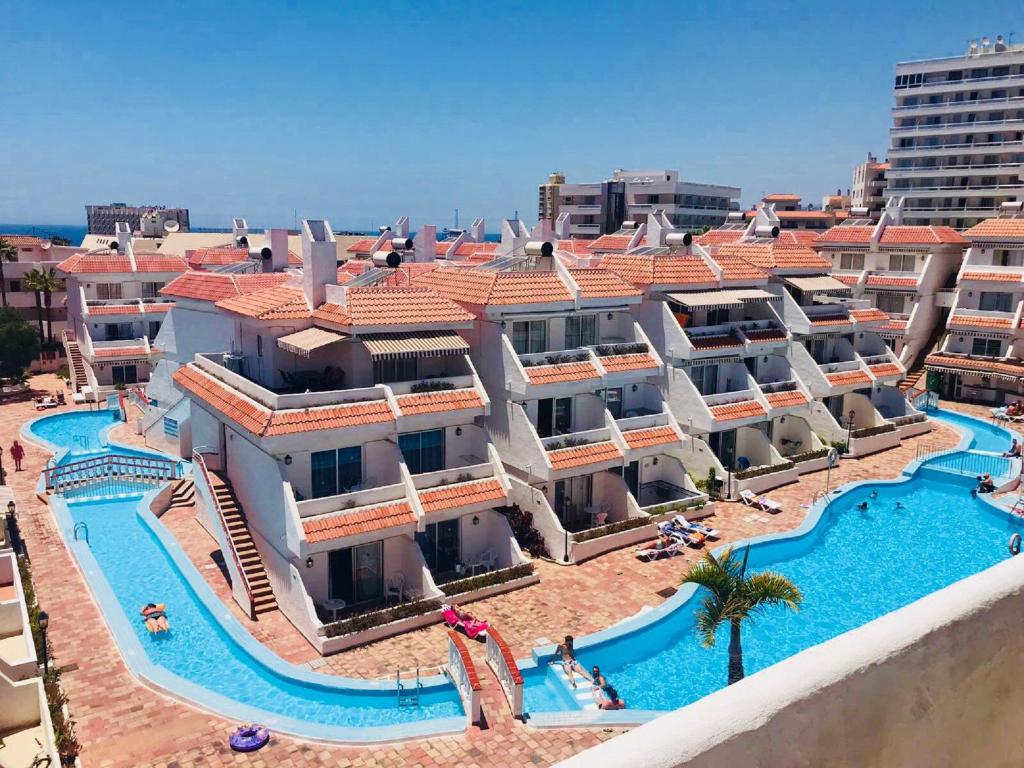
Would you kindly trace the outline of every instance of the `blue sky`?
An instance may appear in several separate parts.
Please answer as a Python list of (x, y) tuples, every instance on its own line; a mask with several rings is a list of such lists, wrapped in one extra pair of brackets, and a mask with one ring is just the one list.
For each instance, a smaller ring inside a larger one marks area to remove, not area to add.
[(175, 3), (0, 2), (0, 222), (84, 224), (84, 203), (120, 201), (188, 206), (195, 226), (226, 226), (233, 215), (245, 215), (252, 225), (291, 225), (294, 216), (328, 217), (336, 228), (365, 228), (408, 214), (413, 222), (451, 225), (456, 206), (463, 222), (486, 215), (490, 230), (516, 210), (530, 223), (536, 218), (536, 185), (555, 169), (578, 181), (600, 181), (615, 168), (678, 168), (685, 179), (741, 186), (745, 205), (768, 191), (796, 191), (817, 204), (824, 193), (850, 185), (852, 167), (870, 151), (885, 154), (894, 62), (963, 52), (969, 37), (1010, 33), (1021, 18), (1019, 2), (862, 3), (547, 2), (527, 3), (325, 2)]

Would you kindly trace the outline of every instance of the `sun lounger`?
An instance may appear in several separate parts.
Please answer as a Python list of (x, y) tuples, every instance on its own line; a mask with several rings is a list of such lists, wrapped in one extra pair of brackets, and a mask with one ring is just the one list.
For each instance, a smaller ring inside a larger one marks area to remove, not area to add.
[(688, 532), (697, 533), (701, 534), (707, 538), (716, 539), (720, 538), (720, 533), (717, 529), (711, 528), (702, 524), (686, 520), (682, 515), (676, 515), (672, 521), (676, 527)]
[(740, 496), (742, 503), (748, 506), (775, 514), (782, 511), (783, 507), (781, 503), (764, 496), (758, 496), (748, 489), (741, 491)]
[(684, 551), (686, 544), (679, 540), (675, 540), (672, 544), (660, 549), (656, 548), (640, 549), (635, 552), (637, 558), (646, 562), (664, 558), (670, 558), (680, 554)]
[(489, 627), (488, 622), (476, 619), (467, 620), (460, 617), (452, 607), (448, 605), (442, 605), (442, 617), (446, 624), (451, 629), (461, 629), (469, 639), (485, 638)]
[(684, 530), (670, 522), (664, 522), (659, 527), (661, 533), (677, 541), (680, 541), (689, 546), (694, 547), (699, 547), (703, 545), (705, 538), (705, 534)]

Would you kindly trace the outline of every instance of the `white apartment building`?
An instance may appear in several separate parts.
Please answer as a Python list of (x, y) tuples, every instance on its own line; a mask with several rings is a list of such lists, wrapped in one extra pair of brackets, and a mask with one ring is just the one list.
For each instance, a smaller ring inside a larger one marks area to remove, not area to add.
[(970, 244), (958, 273), (955, 301), (945, 326), (945, 335), (939, 347), (926, 357), (925, 368), (939, 377), (935, 384), (941, 397), (1000, 405), (1024, 396), (1024, 302), (1024, 215), (1018, 210), (982, 222), (963, 233)]
[(656, 210), (662, 210), (673, 224), (682, 229), (697, 229), (716, 226), (723, 223), (729, 211), (735, 207), (742, 190), (736, 187), (681, 181), (676, 170), (632, 170), (616, 169), (609, 180), (592, 183), (567, 183), (564, 174), (552, 174), (547, 183), (539, 185), (538, 220), (554, 224), (562, 214), (568, 217), (568, 237), (592, 238), (616, 232), (625, 221), (644, 221), (648, 215)]
[(932, 224), (964, 229), (998, 213), (1002, 203), (1022, 199), (1024, 159), (1024, 45), (1006, 43), (999, 35), (993, 44), (985, 37), (980, 43), (972, 42), (966, 55), (896, 64), (893, 116), (885, 197), (902, 196), (907, 200), (905, 219), (908, 224)]
[(852, 220), (830, 229), (818, 237), (814, 247), (830, 263), (832, 276), (850, 288), (855, 299), (865, 300), (888, 316), (888, 322), (878, 330), (888, 347), (895, 352), (903, 366), (911, 369), (937, 344), (952, 297), (952, 283), (962, 261), (967, 242), (959, 233), (947, 226), (903, 225), (907, 211), (902, 201), (894, 199), (882, 213), (877, 223), (866, 219)]
[(886, 175), (890, 167), (889, 161), (879, 161), (873, 154), (868, 153), (866, 161), (855, 166), (853, 174), (852, 190), (849, 207), (865, 209), (868, 215), (880, 213), (885, 206)]

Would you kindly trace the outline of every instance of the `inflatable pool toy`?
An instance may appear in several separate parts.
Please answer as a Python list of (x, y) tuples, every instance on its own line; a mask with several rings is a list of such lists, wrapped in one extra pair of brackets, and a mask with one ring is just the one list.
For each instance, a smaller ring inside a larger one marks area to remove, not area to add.
[(241, 752), (252, 752), (260, 749), (269, 742), (270, 734), (269, 729), (264, 726), (255, 724), (240, 725), (229, 737), (229, 744), (234, 751)]

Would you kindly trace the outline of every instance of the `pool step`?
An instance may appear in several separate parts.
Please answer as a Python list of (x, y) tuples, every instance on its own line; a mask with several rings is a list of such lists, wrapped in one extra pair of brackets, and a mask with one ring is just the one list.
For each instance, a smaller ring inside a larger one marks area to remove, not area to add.
[(178, 484), (172, 493), (167, 509), (172, 509), (188, 507), (193, 505), (195, 497), (195, 487), (192, 479), (184, 478)]
[(550, 668), (557, 679), (564, 688), (568, 696), (575, 701), (580, 708), (586, 711), (596, 711), (598, 707), (593, 698), (591, 683), (577, 674), (575, 675), (577, 687), (573, 688), (569, 681), (568, 677), (561, 665), (556, 665)]
[(240, 565), (243, 576), (249, 587), (248, 591), (251, 602), (251, 614), (254, 618), (262, 614), (277, 610), (278, 606), (261, 557), (250, 532), (245, 515), (229, 481), (220, 473), (214, 471), (211, 475), (211, 492), (220, 512), (229, 543)]

